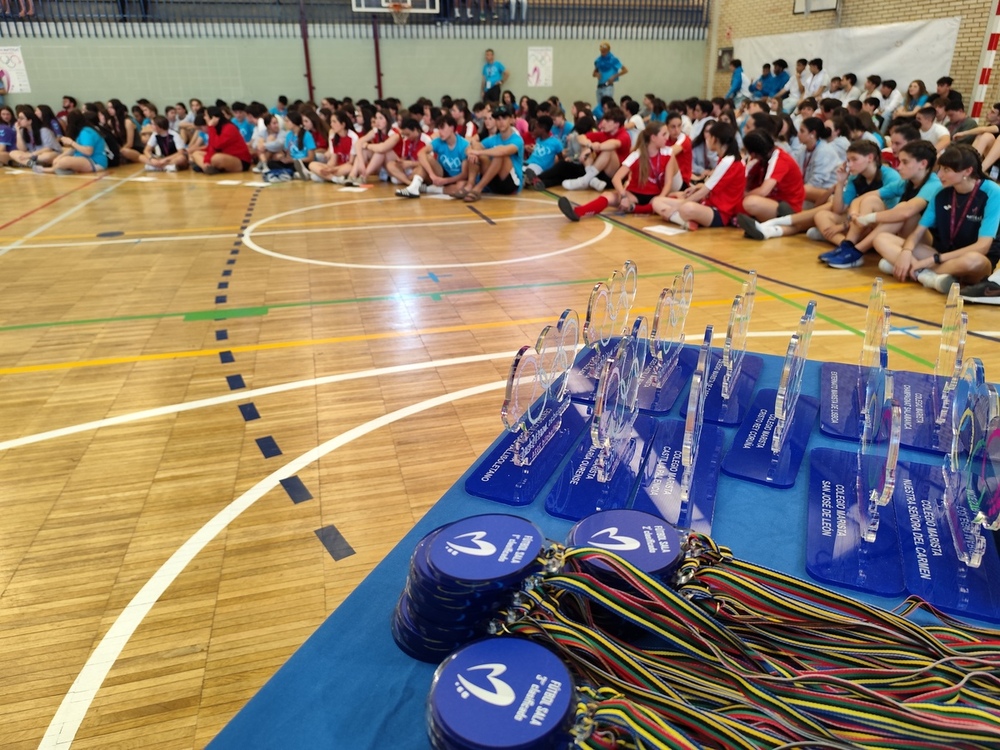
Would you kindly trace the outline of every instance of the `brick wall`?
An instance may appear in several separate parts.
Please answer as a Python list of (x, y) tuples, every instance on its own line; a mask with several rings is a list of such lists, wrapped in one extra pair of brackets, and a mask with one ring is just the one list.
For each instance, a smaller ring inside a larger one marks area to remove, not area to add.
[[(883, 0), (876, 2), (857, 0), (841, 0), (841, 27), (866, 26), (958, 16), (962, 19), (949, 75), (955, 79), (954, 87), (962, 93), (967, 103), (971, 101), (974, 84), (978, 75), (979, 58), (988, 18), (992, 10), (993, 0), (954, 0), (946, 3), (930, 0)], [(792, 14), (793, 0), (718, 0), (721, 4), (717, 40), (718, 48), (733, 47), (733, 39), (803, 31), (814, 31), (837, 28), (837, 14), (833, 12), (812, 13), (808, 16)], [(730, 72), (715, 72), (715, 61), (709, 61), (714, 78), (712, 88), (713, 96), (723, 96), (729, 88)], [(986, 98), (986, 106), (1000, 100), (1000, 75), (994, 74)], [(860, 80), (866, 75), (880, 71), (857, 71)], [(792, 63), (791, 55), (781, 55), (777, 49), (774, 56), (783, 56)], [(822, 57), (821, 50), (817, 50), (815, 56)], [(927, 85), (933, 90), (933, 81)]]

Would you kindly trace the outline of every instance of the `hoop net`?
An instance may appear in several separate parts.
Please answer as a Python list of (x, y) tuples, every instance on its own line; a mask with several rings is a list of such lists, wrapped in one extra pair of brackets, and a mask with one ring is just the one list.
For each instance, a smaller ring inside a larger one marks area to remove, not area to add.
[(410, 12), (410, 5), (407, 3), (394, 2), (389, 4), (390, 11), (392, 15), (394, 23), (397, 25), (404, 25), (407, 23)]

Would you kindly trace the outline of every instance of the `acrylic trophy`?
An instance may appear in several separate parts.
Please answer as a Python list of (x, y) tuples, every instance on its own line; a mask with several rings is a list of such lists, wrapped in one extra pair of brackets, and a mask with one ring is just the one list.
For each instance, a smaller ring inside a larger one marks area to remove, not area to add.
[(863, 390), (859, 430), (861, 442), (855, 452), (820, 448), (810, 451), (810, 470), (806, 551), (806, 570), (816, 580), (885, 596), (899, 596), (906, 590), (893, 508), (885, 509), (891, 500), (896, 482), (901, 416), (900, 407), (891, 400), (893, 373), (882, 367), (868, 369)]
[(905, 447), (942, 454), (950, 450), (952, 435), (950, 397), (957, 384), (963, 359), (968, 321), (956, 282), (952, 287), (948, 296), (942, 321), (940, 345), (933, 375), (908, 372), (897, 372), (896, 380), (898, 399), (903, 410), (903, 423), (901, 443)]
[(685, 336), (684, 330), (694, 291), (694, 271), (690, 265), (685, 265), (682, 273), (675, 276), (672, 285), (662, 290), (657, 303), (650, 335), (650, 356), (641, 376), (639, 395), (639, 406), (641, 410), (657, 414), (666, 413), (672, 408), (694, 370), (697, 363), (697, 351), (684, 348)]
[(703, 533), (711, 533), (718, 477), (718, 463), (721, 457), (724, 435), (721, 428), (704, 422), (704, 412), (708, 387), (709, 364), (712, 360), (712, 326), (707, 326), (689, 391), (687, 414), (684, 421), (670, 419), (661, 422), (650, 447), (641, 482), (636, 492), (632, 508), (660, 516), (679, 528), (690, 528)]
[(628, 335), (619, 339), (610, 355), (605, 357), (599, 377), (592, 418), (587, 436), (575, 450), (546, 497), (545, 508), (551, 515), (577, 521), (598, 511), (628, 507), (645, 458), (647, 446), (652, 442), (657, 430), (657, 423), (651, 417), (639, 414), (637, 397), (640, 377), (646, 363), (649, 342), (647, 320), (640, 316), (634, 322)]
[(636, 264), (628, 259), (620, 270), (615, 270), (606, 282), (598, 282), (593, 288), (589, 299), (583, 330), (584, 351), (570, 373), (569, 390), (572, 397), (577, 400), (592, 403), (595, 399), (598, 379), (605, 362), (615, 350), (618, 341), (626, 332), (637, 289), (638, 274)]
[(950, 444), (939, 466), (900, 462), (894, 500), (907, 591), (946, 611), (1000, 623), (1000, 592), (995, 583), (1000, 577), (1000, 562), (993, 536), (984, 532), (996, 522), (999, 456), (997, 429), (1000, 423), (996, 389), (986, 382), (982, 362), (972, 357), (963, 363), (958, 379), (948, 395)]
[(763, 364), (762, 357), (746, 354), (747, 336), (755, 298), (757, 274), (751, 269), (739, 295), (734, 298), (727, 327), (725, 342), (721, 354), (714, 353), (709, 365), (704, 419), (709, 422), (730, 426), (739, 424), (746, 416)]
[(738, 430), (733, 443), (722, 464), (722, 470), (731, 476), (782, 488), (793, 486), (806, 449), (807, 442), (819, 409), (819, 401), (813, 397), (801, 395), (806, 358), (815, 320), (816, 302), (810, 301), (788, 346), (777, 391), (770, 389), (761, 390), (754, 400), (746, 418)]
[(865, 386), (872, 368), (884, 369), (888, 366), (887, 345), (891, 317), (889, 308), (885, 303), (885, 295), (882, 278), (876, 278), (872, 285), (868, 304), (863, 344), (857, 364), (830, 362), (822, 363), (820, 377), (820, 430), (827, 436), (857, 441), (861, 438), (860, 430), (865, 421)]
[(534, 346), (524, 346), (517, 352), (510, 368), (501, 415), (506, 431), (466, 480), (466, 490), (471, 494), (512, 505), (524, 505), (531, 502), (585, 429), (588, 415), (586, 407), (572, 404), (568, 391), (568, 376), (579, 346), (579, 320), (576, 311), (566, 309), (555, 324), (544, 327)]

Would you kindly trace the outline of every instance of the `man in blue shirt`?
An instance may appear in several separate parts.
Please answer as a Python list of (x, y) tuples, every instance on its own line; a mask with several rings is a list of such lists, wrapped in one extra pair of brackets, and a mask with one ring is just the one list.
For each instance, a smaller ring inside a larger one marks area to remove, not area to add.
[(771, 85), (773, 92), (772, 97), (782, 100), (788, 96), (790, 76), (787, 70), (787, 62), (780, 58), (772, 62), (773, 78)]
[(596, 91), (596, 102), (600, 103), (603, 97), (607, 96), (614, 97), (614, 82), (629, 71), (611, 52), (610, 44), (605, 41), (600, 44), (600, 56), (596, 58), (594, 70), (592, 76), (598, 79), (598, 83)]
[(526, 179), (529, 185), (534, 185), (540, 175), (554, 166), (557, 158), (561, 155), (563, 148), (562, 141), (553, 132), (553, 118), (546, 115), (540, 115), (535, 121), (532, 134), (535, 139), (535, 144), (525, 165)]
[[(479, 201), (484, 189), (489, 188), (492, 193), (506, 195), (517, 193), (523, 185), (523, 165), (524, 143), (521, 136), (513, 126), (514, 114), (504, 106), (500, 106), (493, 112), (499, 130), (496, 134), (483, 140), (480, 148), (470, 148), (468, 152), (469, 160), (469, 189), (465, 191), (464, 200), (469, 203)], [(481, 169), (481, 175), (477, 184), (476, 175)]]
[(775, 78), (771, 71), (771, 63), (764, 63), (761, 76), (751, 83), (751, 96), (755, 99), (765, 99), (771, 97), (777, 91), (772, 88)]
[[(468, 141), (456, 133), (457, 122), (452, 115), (443, 115), (436, 123), (438, 137), (433, 140), (429, 147), (421, 149), (417, 155), (418, 166), (413, 173), (413, 179), (408, 187), (396, 190), (396, 196), (404, 198), (420, 198), (421, 188), (429, 194), (444, 194), (464, 197), (464, 186), (469, 176)], [(430, 183), (424, 187), (425, 181)]]
[(495, 60), (493, 49), (487, 49), (485, 53), (485, 63), (482, 70), (481, 95), (484, 102), (499, 102), (501, 97), (501, 88), (510, 75), (501, 62)]

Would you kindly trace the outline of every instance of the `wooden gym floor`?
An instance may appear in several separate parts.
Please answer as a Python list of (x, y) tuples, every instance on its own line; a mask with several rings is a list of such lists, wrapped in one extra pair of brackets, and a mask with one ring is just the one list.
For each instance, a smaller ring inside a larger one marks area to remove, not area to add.
[[(247, 185), (257, 176), (150, 175), (129, 167), (97, 179), (0, 172), (4, 198), (0, 238), (0, 745), (10, 749), (44, 747), (203, 747), (499, 433), (502, 390), (487, 387), (504, 379), (513, 353), (568, 306), (584, 314), (590, 287), (631, 257), (640, 271), (637, 311), (650, 316), (660, 290), (689, 261), (696, 270), (695, 297), (686, 328), (689, 340), (698, 340), (708, 323), (724, 334), (731, 300), (748, 268), (760, 273), (749, 348), (782, 355), (805, 302), (816, 298), (819, 314), (810, 357), (851, 361), (857, 357), (874, 263), (851, 271), (834, 271), (815, 262), (820, 246), (801, 237), (753, 244), (735, 230), (705, 230), (668, 238), (690, 255), (641, 229), (660, 223), (651, 217), (619, 217), (569, 224), (546, 194), (486, 199), (471, 208), (451, 200), (398, 201), (386, 185), (356, 192), (315, 184)], [(886, 282), (894, 320), (890, 366), (926, 372), (935, 360), (944, 298), (920, 286)], [(965, 354), (982, 358), (993, 381), (999, 361), (1000, 310), (968, 305), (971, 334)]]

